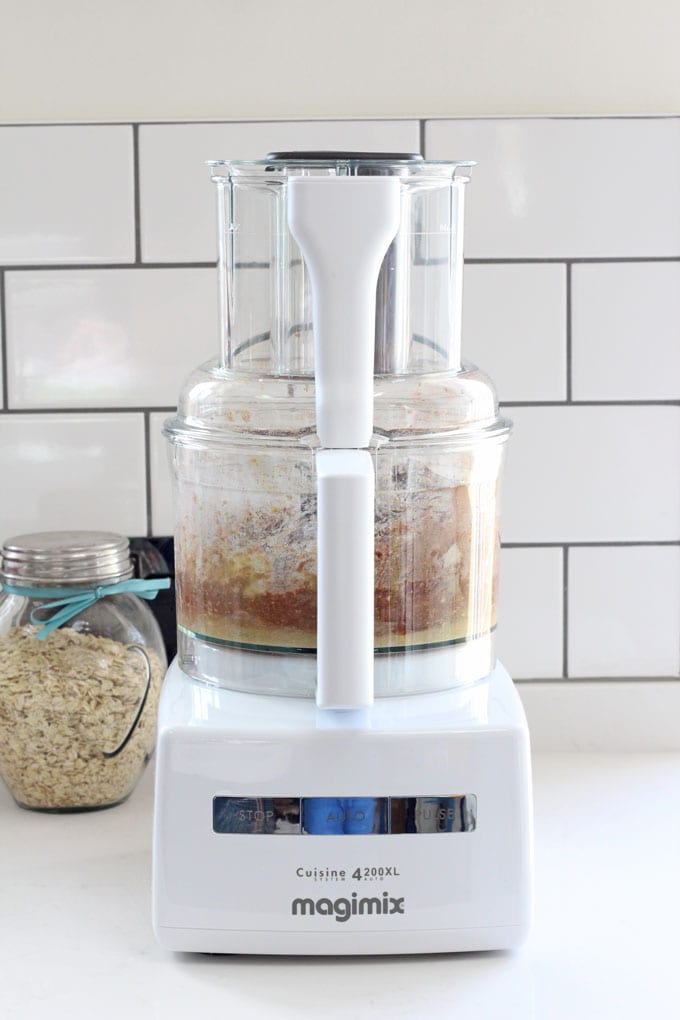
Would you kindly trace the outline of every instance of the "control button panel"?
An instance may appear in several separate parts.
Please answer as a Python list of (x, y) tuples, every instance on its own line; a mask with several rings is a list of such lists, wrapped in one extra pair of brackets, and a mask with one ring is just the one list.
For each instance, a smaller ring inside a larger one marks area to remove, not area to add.
[(364, 835), (457, 833), (473, 831), (476, 827), (477, 813), (477, 797), (472, 794), (459, 795), (400, 797), (290, 797), (268, 798), (217, 796), (213, 798), (213, 831), (220, 834), (305, 835)]

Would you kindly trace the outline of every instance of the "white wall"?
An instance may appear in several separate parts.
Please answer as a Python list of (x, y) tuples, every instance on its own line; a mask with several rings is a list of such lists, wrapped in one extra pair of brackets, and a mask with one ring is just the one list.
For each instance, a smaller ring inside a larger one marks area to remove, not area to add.
[[(213, 192), (203, 162), (206, 157), (252, 157), (272, 149), (326, 148), (409, 151), (418, 145), (421, 128), (428, 158), (478, 158), (467, 202), (463, 352), (496, 379), (503, 409), (515, 423), (504, 479), (499, 652), (516, 679), (680, 677), (680, 344), (680, 118), (610, 118), (405, 119), (0, 127), (0, 377), (0, 477), (13, 480), (0, 501), (0, 540), (22, 531), (77, 527), (167, 536), (174, 526), (163, 420), (173, 408), (183, 377), (218, 348)], [(580, 699), (564, 734), (596, 732), (580, 725)], [(528, 712), (543, 726), (547, 711), (540, 693)], [(573, 173), (575, 152), (589, 172)], [(623, 734), (620, 712), (611, 732)]]
[(0, 0), (3, 57), (0, 63), (0, 121), (33, 121), (376, 116), (673, 113), (680, 111), (680, 73), (678, 69), (680, 6), (676, 0), (453, 0), (287, 0), (115, 0)]

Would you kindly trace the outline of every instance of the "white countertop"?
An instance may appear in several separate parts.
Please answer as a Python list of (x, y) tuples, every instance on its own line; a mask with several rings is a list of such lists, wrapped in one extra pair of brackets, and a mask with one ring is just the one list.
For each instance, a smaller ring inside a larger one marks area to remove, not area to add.
[(536, 923), (528, 945), (518, 953), (336, 959), (212, 957), (168, 954), (156, 946), (150, 924), (151, 768), (128, 802), (110, 811), (54, 816), (17, 809), (4, 788), (0, 792), (0, 1017), (5, 1020), (170, 1020), (182, 1017), (219, 1018), (431, 1018), (527, 1020), (622, 1020), (680, 1015), (677, 979), (680, 950), (680, 753), (616, 754), (546, 753), (535, 756), (536, 870)]

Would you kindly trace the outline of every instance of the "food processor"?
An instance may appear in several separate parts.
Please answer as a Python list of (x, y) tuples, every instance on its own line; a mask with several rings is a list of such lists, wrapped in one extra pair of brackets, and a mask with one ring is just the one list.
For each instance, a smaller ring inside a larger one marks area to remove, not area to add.
[(254, 161), (216, 161), (209, 164), (217, 192), (220, 355), (191, 374), (164, 431), (170, 443), (175, 494), (178, 655), (165, 678), (159, 712), (153, 858), (153, 921), (157, 939), (167, 949), (216, 953), (303, 954), (388, 954), (512, 948), (527, 936), (532, 908), (532, 812), (528, 729), (519, 696), (495, 654), (499, 544), (499, 479), (510, 423), (501, 417), (490, 380), (460, 358), (464, 197), (471, 162), (431, 162), (409, 153), (279, 152)]

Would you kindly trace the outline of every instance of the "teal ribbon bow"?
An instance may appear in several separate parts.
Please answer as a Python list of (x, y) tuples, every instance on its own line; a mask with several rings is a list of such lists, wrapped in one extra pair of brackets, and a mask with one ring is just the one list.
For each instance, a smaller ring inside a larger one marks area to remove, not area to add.
[(30, 616), (30, 621), (38, 627), (36, 635), (39, 640), (43, 640), (53, 631), (91, 606), (101, 598), (126, 593), (130, 593), (148, 601), (153, 600), (160, 590), (169, 588), (172, 581), (168, 578), (134, 579), (135, 578), (108, 585), (91, 587), (28, 587), (1, 583), (2, 590), (10, 594), (45, 600), (43, 604), (33, 609)]

